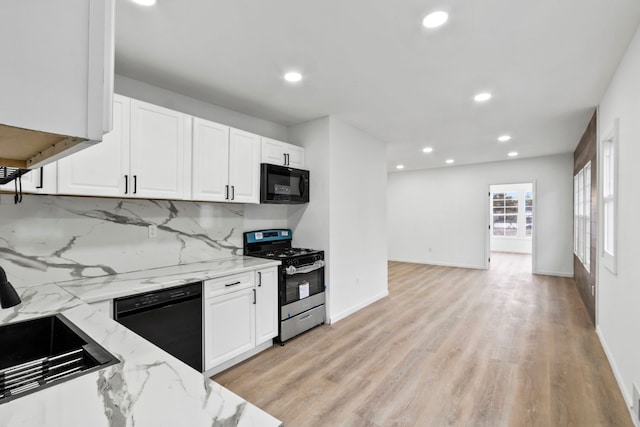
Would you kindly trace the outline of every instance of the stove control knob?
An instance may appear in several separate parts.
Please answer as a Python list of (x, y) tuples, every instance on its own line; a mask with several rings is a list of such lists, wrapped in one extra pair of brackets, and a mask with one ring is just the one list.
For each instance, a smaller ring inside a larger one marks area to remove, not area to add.
[(298, 259), (293, 259), (292, 261), (293, 265), (298, 265), (299, 261)]

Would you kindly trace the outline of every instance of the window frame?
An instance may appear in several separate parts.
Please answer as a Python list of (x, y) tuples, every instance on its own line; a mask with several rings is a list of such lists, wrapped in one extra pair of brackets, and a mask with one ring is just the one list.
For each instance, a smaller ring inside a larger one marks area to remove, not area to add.
[[(618, 185), (619, 133), (619, 120), (615, 119), (612, 127), (600, 141), (600, 148), (599, 152), (601, 161), (599, 187), (600, 187), (600, 209), (601, 249), (600, 254), (602, 261), (602, 265), (613, 274), (617, 276), (617, 265), (618, 247), (617, 243), (618, 227)], [(609, 231), (609, 227), (614, 228)], [(610, 245), (609, 238), (611, 239)]]
[(591, 262), (591, 190), (592, 186), (591, 161), (588, 161), (578, 172), (574, 177), (574, 253), (581, 262), (589, 274), (590, 272)]

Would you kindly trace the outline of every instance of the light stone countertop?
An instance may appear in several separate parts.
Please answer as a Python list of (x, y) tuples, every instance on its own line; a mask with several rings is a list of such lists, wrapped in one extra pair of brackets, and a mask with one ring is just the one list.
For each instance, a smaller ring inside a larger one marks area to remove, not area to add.
[(139, 271), (92, 278), (88, 278), (56, 283), (75, 296), (88, 303), (103, 301), (125, 296), (167, 288), (223, 276), (264, 268), (272, 267), (280, 265), (280, 261), (241, 256), (228, 258)]
[[(109, 427), (220, 426), (261, 427), (282, 426), (281, 422), (135, 334), (86, 303), (80, 296), (85, 296), (91, 301), (99, 301), (131, 293), (130, 284), (141, 284), (134, 292), (142, 292), (264, 267), (275, 266), (278, 262), (245, 257), (238, 257), (233, 259), (214, 261), (124, 274), (64, 283), (64, 289), (56, 283), (18, 289), (23, 301), (19, 306), (8, 309), (0, 309), (0, 325), (60, 313), (121, 361), (117, 364), (24, 396), (0, 405), (0, 425), (10, 427), (72, 427), (76, 426)], [(89, 286), (81, 291), (80, 281)], [(101, 292), (99, 284), (101, 279), (104, 287)]]

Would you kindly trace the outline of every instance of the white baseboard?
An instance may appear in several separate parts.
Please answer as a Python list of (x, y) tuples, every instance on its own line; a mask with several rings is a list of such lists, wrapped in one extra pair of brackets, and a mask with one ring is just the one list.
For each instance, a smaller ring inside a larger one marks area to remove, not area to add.
[(331, 324), (335, 323), (358, 311), (371, 304), (379, 300), (388, 296), (389, 293), (387, 288), (385, 291), (366, 300), (348, 309), (334, 315), (330, 315), (329, 318)]
[(633, 422), (637, 426), (636, 420), (634, 415), (632, 411), (632, 397), (626, 393), (623, 380), (619, 370), (616, 364), (612, 354), (607, 344), (605, 339), (599, 326), (596, 329), (596, 333), (599, 339), (612, 370), (617, 383), (628, 409)]
[(402, 262), (427, 265), (442, 266), (459, 268), (478, 269), (486, 270), (486, 267), (482, 265), (471, 265), (451, 263), (430, 261), (425, 260), (405, 259), (393, 259), (389, 258), (388, 261), (398, 262)]
[(542, 271), (538, 270), (533, 273), (534, 274), (541, 275), (556, 276), (560, 277), (573, 278), (575, 274), (571, 273), (562, 272)]

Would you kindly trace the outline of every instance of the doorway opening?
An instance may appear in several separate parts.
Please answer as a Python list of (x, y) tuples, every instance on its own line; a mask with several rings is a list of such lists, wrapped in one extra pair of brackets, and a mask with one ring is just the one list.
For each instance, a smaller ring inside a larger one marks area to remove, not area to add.
[(507, 263), (521, 266), (527, 269), (530, 273), (534, 273), (534, 231), (535, 227), (534, 212), (535, 182), (526, 182), (525, 183), (493, 184), (489, 186), (489, 223), (487, 241), (488, 255), (487, 268), (491, 268), (491, 264), (500, 263)]

